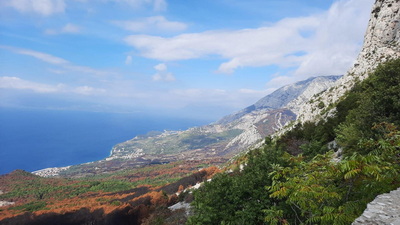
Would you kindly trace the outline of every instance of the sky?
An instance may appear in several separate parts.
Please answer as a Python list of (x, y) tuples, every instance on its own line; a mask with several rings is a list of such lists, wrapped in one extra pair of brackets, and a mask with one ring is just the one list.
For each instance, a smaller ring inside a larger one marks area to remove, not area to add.
[(189, 117), (216, 119), (250, 105), (264, 96), (282, 86), (314, 76), (344, 74), (353, 64), (361, 47), (371, 11), (373, 0), (206, 0), (8, 0), (0, 2), (0, 108), (11, 108), (62, 110), (77, 110), (99, 112), (168, 114)]

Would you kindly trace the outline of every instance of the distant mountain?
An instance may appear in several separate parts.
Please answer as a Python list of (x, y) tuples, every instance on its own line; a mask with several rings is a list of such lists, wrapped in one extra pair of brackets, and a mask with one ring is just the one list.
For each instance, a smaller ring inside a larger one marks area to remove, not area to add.
[(227, 124), (236, 120), (245, 115), (258, 110), (267, 109), (276, 109), (287, 108), (293, 111), (297, 112), (298, 106), (295, 104), (300, 104), (307, 101), (315, 94), (325, 90), (331, 86), (333, 81), (334, 82), (342, 76), (321, 76), (319, 77), (312, 77), (306, 80), (297, 82), (280, 88), (272, 93), (262, 98), (252, 105), (234, 114), (229, 115), (224, 117), (216, 123), (221, 124)]
[(208, 125), (199, 127), (191, 128), (185, 131), (166, 131), (163, 133), (154, 135), (137, 137), (128, 141), (118, 144), (114, 147), (108, 160), (120, 158), (130, 159), (135, 158), (151, 158), (158, 157), (163, 161), (167, 161), (175, 154), (172, 158), (178, 159), (190, 157), (194, 159), (201, 159), (215, 156), (224, 157), (229, 157), (253, 145), (266, 136), (271, 134), (282, 127), (290, 121), (296, 119), (297, 105), (307, 101), (314, 95), (328, 88), (342, 76), (323, 76), (319, 77), (314, 77), (289, 85), (283, 87), (264, 97), (252, 105), (234, 114), (225, 117), (215, 123)]
[(109, 157), (104, 160), (86, 164), (78, 165), (66, 168), (52, 168), (41, 170), (34, 173), (44, 176), (49, 176), (61, 174), (74, 174), (80, 176), (96, 173), (107, 172), (132, 167), (139, 167), (151, 164), (167, 163), (172, 161), (193, 159), (198, 160), (223, 158), (225, 160), (240, 152), (245, 150), (259, 142), (265, 137), (272, 134), (283, 127), (289, 122), (296, 119), (299, 105), (307, 101), (313, 96), (331, 87), (341, 76), (322, 76), (314, 77), (289, 85), (287, 85), (262, 98), (254, 104), (234, 114), (226, 116), (214, 123), (199, 127), (194, 127), (184, 131), (175, 131), (151, 132), (145, 135), (141, 135), (122, 143), (115, 145), (112, 149)]

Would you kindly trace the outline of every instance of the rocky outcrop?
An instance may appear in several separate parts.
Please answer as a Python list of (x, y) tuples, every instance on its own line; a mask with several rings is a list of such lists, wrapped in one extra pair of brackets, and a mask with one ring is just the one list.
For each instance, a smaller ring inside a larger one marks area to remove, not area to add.
[(377, 0), (373, 6), (370, 21), (365, 36), (363, 47), (358, 57), (356, 62), (350, 70), (340, 79), (336, 82), (332, 88), (318, 96), (311, 99), (307, 104), (303, 104), (299, 109), (298, 113), (300, 122), (311, 121), (318, 121), (321, 117), (328, 116), (334, 109), (334, 105), (340, 98), (342, 96), (355, 85), (355, 83), (366, 78), (370, 72), (374, 70), (379, 64), (391, 59), (400, 58), (400, 11), (399, 13), (400, 4), (399, 0)]
[(0, 207), (12, 205), (16, 204), (15, 203), (15, 202), (1, 201), (0, 202)]
[[(15, 202), (4, 201), (0, 201), (0, 207), (9, 206), (15, 204)], [(4, 193), (1, 189), (0, 191), (0, 195), (4, 194)]]
[(355, 220), (351, 225), (366, 225), (364, 224), (373, 225), (400, 225), (400, 187), (399, 189), (392, 191), (388, 193), (377, 196), (372, 202), (368, 204), (367, 208), (360, 217)]

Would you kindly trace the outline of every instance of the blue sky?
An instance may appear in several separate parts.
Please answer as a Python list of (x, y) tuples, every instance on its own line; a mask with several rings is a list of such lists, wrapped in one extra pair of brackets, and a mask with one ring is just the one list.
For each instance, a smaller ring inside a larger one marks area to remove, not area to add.
[(0, 107), (35, 108), (61, 110), (75, 110), (117, 112), (149, 112), (216, 119), (247, 106), (281, 86), (313, 76), (344, 74), (353, 63), (361, 47), (373, 0), (305, 0), (201, 0), (9, 0), (0, 2)]

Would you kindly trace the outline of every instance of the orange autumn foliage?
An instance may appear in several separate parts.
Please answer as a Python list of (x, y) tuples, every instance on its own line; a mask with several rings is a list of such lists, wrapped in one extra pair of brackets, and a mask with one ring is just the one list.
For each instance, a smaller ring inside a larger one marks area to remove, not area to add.
[(151, 203), (154, 205), (166, 205), (168, 202), (168, 196), (164, 193), (162, 192), (164, 191), (161, 191), (157, 192), (151, 192), (147, 195), (151, 197)]
[(221, 172), (221, 171), (218, 167), (214, 166), (210, 166), (212, 167), (205, 168), (201, 171), (205, 171), (206, 173), (206, 179), (210, 179), (211, 178), (216, 174)]

